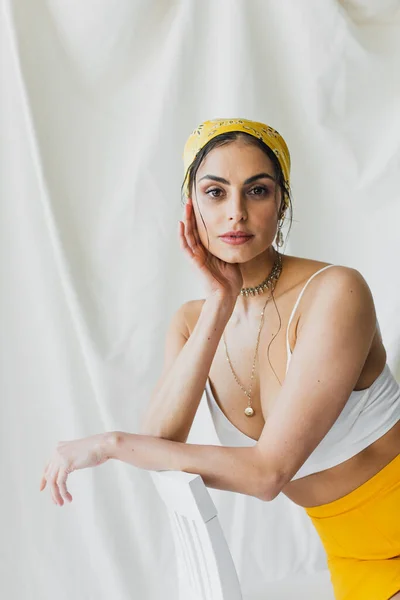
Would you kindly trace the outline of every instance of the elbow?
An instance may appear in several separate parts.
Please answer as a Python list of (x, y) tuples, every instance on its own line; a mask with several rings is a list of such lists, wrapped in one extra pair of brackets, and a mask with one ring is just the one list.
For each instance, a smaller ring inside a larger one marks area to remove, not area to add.
[(138, 429), (138, 434), (141, 435), (153, 437), (157, 437), (162, 438), (163, 436), (161, 430), (153, 425), (144, 425), (142, 424)]
[(257, 497), (261, 500), (265, 502), (269, 502), (275, 499), (279, 494), (282, 490), (282, 486), (277, 482), (279, 481), (275, 478), (269, 478), (271, 479), (265, 478), (260, 482), (259, 481)]
[[(154, 406), (150, 406), (147, 410), (142, 416), (140, 420), (139, 425), (137, 430), (139, 435), (162, 438), (166, 437), (165, 436), (165, 425), (159, 414), (155, 411)], [(152, 400), (154, 401), (157, 399), (153, 398)]]
[(281, 492), (286, 482), (285, 478), (278, 469), (271, 468), (271, 465), (267, 466), (263, 460), (259, 469), (258, 469), (256, 497), (263, 501), (268, 502), (274, 500)]
[(160, 420), (156, 416), (149, 412), (148, 412), (143, 415), (138, 428), (138, 434), (143, 435), (155, 437), (162, 437), (162, 428)]
[(139, 426), (138, 430), (138, 434), (141, 435), (160, 438), (165, 438), (165, 432), (162, 424), (155, 419), (152, 419), (147, 416), (142, 421)]

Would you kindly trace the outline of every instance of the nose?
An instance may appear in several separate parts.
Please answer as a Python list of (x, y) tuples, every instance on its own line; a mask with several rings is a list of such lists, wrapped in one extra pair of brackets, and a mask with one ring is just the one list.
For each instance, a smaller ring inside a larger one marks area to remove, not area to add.
[(230, 198), (228, 204), (227, 202), (228, 217), (230, 221), (237, 222), (244, 220), (247, 220), (247, 211), (246, 200), (245, 195), (238, 191), (233, 191)]

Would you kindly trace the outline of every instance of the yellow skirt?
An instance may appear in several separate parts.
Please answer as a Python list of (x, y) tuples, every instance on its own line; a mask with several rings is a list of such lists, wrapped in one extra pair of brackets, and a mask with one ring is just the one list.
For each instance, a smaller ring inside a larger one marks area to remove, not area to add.
[(400, 590), (400, 454), (369, 480), (345, 496), (332, 502), (314, 507), (305, 508), (319, 535), (326, 551), (331, 580), (336, 600), (387, 600)]

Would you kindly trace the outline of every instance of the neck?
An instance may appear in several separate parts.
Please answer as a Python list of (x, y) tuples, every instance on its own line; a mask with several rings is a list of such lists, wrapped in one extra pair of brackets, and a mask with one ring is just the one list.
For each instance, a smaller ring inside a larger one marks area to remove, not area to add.
[[(276, 252), (271, 245), (267, 250), (250, 261), (239, 266), (243, 277), (243, 288), (251, 287), (255, 287), (264, 281), (271, 272), (276, 258)], [(235, 307), (234, 312), (237, 316), (242, 315), (251, 315), (255, 313), (259, 313), (270, 293), (269, 288), (263, 293), (258, 295), (245, 297), (239, 294)]]

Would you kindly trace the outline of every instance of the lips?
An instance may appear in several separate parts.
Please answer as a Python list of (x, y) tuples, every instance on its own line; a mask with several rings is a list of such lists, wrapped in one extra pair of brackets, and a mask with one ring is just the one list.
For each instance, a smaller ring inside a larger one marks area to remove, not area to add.
[(221, 237), (225, 238), (226, 237), (230, 238), (235, 237), (243, 237), (247, 238), (249, 237), (253, 237), (253, 235), (244, 231), (229, 231), (219, 237)]
[(232, 232), (219, 237), (221, 238), (220, 239), (226, 243), (233, 245), (238, 245), (243, 244), (250, 241), (254, 236), (250, 234), (248, 234), (237, 232)]
[(246, 238), (253, 237), (252, 235), (240, 234), (237, 234), (233, 235), (225, 235), (220, 237), (227, 238)]

